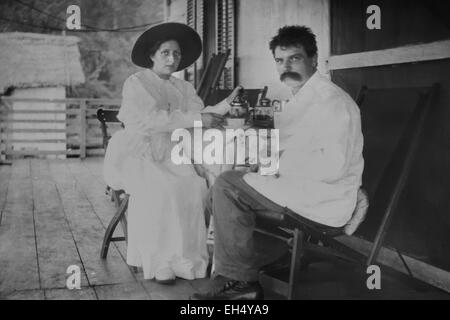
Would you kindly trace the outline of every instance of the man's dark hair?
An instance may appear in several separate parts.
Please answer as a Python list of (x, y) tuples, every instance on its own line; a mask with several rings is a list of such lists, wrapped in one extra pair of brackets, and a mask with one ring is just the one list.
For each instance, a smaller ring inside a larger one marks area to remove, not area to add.
[(312, 57), (317, 54), (317, 47), (316, 38), (314, 34), (311, 29), (305, 26), (294, 25), (290, 26), (285, 26), (279, 29), (277, 35), (273, 37), (269, 44), (270, 49), (274, 55), (275, 47), (289, 47), (291, 46), (298, 47), (302, 46), (309, 57)]

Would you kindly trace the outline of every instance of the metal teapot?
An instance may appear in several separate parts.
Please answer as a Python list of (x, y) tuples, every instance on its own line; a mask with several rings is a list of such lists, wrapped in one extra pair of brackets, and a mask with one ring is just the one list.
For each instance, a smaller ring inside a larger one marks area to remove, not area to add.
[(230, 118), (248, 118), (249, 110), (249, 103), (245, 95), (244, 94), (244, 90), (240, 89), (239, 93), (231, 103), (230, 105), (231, 107), (229, 114), (230, 114)]

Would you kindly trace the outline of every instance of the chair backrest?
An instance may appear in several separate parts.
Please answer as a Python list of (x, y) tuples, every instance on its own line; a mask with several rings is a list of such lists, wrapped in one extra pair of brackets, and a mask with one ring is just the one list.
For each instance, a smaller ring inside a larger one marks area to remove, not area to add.
[(231, 50), (227, 50), (225, 53), (213, 54), (207, 64), (200, 81), (197, 89), (197, 93), (202, 100), (206, 103), (206, 100), (212, 90), (216, 88), (220, 77), (222, 73), (229, 56)]
[[(97, 118), (100, 122), (101, 132), (102, 130), (103, 144), (103, 148), (107, 149), (106, 148), (108, 144), (108, 142), (111, 136), (110, 135), (109, 136), (107, 123), (121, 123), (121, 122), (117, 117), (119, 110), (115, 109), (105, 109), (101, 108), (97, 110)], [(123, 128), (123, 123), (122, 126)]]
[(361, 91), (364, 96), (359, 98), (364, 139), (364, 151), (365, 167), (363, 177), (363, 186), (369, 192), (370, 202), (366, 220), (357, 232), (367, 238), (373, 240), (373, 246), (366, 264), (370, 265), (376, 259), (393, 216), (396, 210), (418, 148), (426, 117), (431, 106), (438, 89), (438, 84), (431, 87), (411, 88), (382, 88), (378, 89), (366, 88)]

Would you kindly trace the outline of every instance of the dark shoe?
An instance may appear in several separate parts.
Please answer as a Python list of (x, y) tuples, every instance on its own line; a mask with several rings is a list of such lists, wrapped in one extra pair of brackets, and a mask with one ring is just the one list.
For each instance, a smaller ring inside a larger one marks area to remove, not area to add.
[(156, 279), (155, 277), (155, 281), (160, 284), (169, 285), (174, 285), (176, 283), (176, 279)]
[(258, 282), (247, 282), (231, 280), (224, 284), (222, 288), (205, 293), (199, 293), (193, 294), (190, 298), (190, 300), (263, 300), (263, 290)]

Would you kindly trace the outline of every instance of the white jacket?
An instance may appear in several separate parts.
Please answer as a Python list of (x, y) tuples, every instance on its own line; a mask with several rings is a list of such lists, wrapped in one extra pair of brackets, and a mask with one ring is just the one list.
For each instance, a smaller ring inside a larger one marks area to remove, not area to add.
[(247, 183), (268, 198), (282, 206), (286, 206), (297, 213), (309, 219), (319, 223), (335, 227), (343, 226), (349, 221), (356, 204), (357, 192), (361, 184), (364, 161), (362, 156), (363, 140), (359, 108), (348, 94), (330, 81), (316, 72), (299, 91), (296, 95), (292, 96), (276, 120), (276, 126), (280, 131), (280, 152), (279, 176), (263, 176), (258, 173), (248, 173), (244, 178)]

